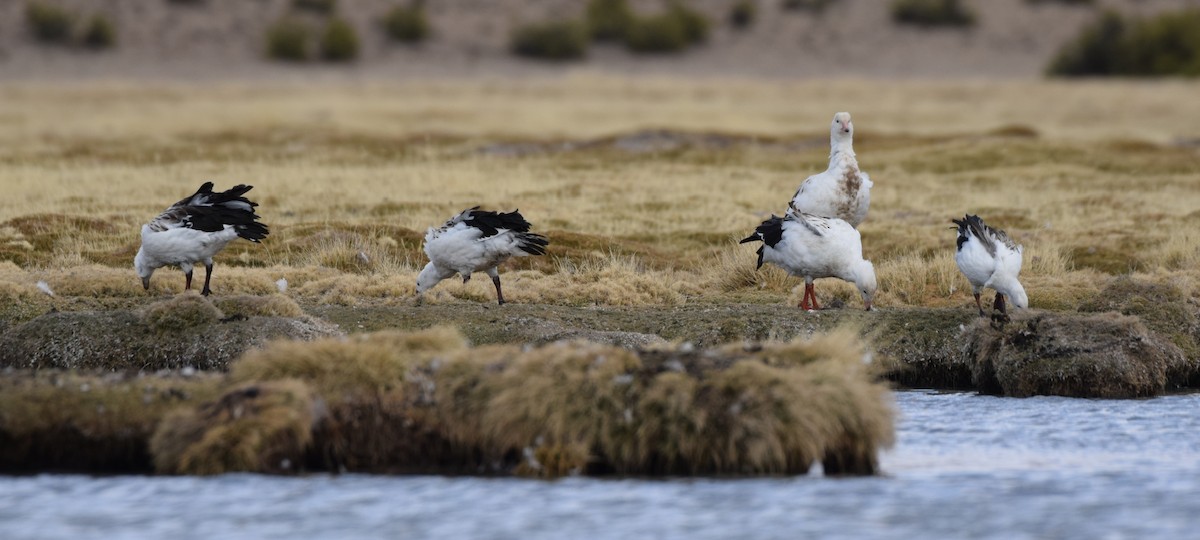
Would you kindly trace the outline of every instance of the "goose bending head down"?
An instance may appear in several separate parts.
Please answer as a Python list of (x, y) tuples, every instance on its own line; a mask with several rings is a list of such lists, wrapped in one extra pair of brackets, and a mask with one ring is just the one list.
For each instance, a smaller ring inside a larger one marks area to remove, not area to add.
[(239, 184), (224, 192), (212, 192), (213, 182), (205, 182), (194, 194), (175, 203), (141, 229), (141, 245), (134, 259), (134, 267), (145, 289), (149, 290), (151, 277), (157, 268), (170, 265), (179, 266), (186, 276), (185, 289), (191, 289), (194, 263), (203, 262), (206, 268), (205, 282), (201, 294), (206, 296), (211, 293), (210, 285), (213, 269), (213, 256), (238, 237), (257, 243), (268, 235), (268, 227), (259, 221), (255, 211), (257, 204), (243, 197), (253, 186)]
[(475, 206), (453, 217), (440, 227), (428, 229), (425, 241), (424, 250), (430, 261), (417, 276), (416, 291), (419, 303), (425, 292), (440, 282), (457, 274), (461, 276), (465, 284), (474, 272), (483, 271), (491, 277), (496, 290), (497, 300), (500, 305), (505, 304), (498, 269), (498, 265), (514, 256), (544, 255), (548, 240), (543, 236), (529, 231), (532, 226), (518, 211), (503, 213), (480, 210)]
[(961, 220), (952, 220), (957, 231), (955, 260), (958, 267), (972, 286), (975, 301), (981, 317), (986, 316), (980, 300), (981, 291), (985, 288), (991, 288), (997, 292), (992, 308), (997, 310), (1000, 318), (1007, 319), (1006, 296), (1017, 309), (1027, 309), (1029, 304), (1027, 293), (1018, 279), (1023, 260), (1023, 247), (1015, 242), (1002, 230), (988, 226), (977, 216), (968, 214)]
[(877, 287), (875, 271), (871, 262), (862, 257), (861, 237), (858, 231), (844, 220), (799, 213), (781, 217), (773, 216), (757, 227), (754, 233), (744, 239), (740, 243), (759, 241), (757, 269), (767, 262), (781, 267), (791, 275), (805, 278), (805, 293), (799, 307), (806, 310), (821, 309), (816, 297), (813, 282), (817, 278), (836, 277), (855, 284), (861, 296), (866, 310), (871, 310)]

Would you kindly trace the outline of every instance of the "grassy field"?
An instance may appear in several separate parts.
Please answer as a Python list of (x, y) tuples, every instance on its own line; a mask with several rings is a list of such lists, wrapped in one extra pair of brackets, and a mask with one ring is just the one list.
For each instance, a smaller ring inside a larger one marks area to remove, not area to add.
[[(411, 304), (424, 230), (469, 206), (520, 210), (552, 241), (548, 257), (518, 259), (501, 270), (509, 301), (564, 305), (797, 304), (800, 282), (771, 267), (754, 272), (754, 247), (735, 243), (766, 217), (781, 211), (801, 180), (826, 167), (828, 119), (839, 109), (854, 113), (860, 164), (875, 180), (871, 213), (862, 227), (865, 249), (879, 271), (879, 308), (973, 306), (968, 285), (954, 266), (950, 218), (974, 212), (1026, 245), (1024, 282), (1034, 308), (1071, 311), (1098, 294), (1116, 275), (1127, 274), (1176, 287), (1193, 303), (1200, 292), (1200, 150), (1198, 84), (1181, 82), (878, 82), (786, 83), (718, 81), (627, 80), (581, 76), (539, 81), (463, 81), (411, 84), (144, 86), (95, 83), (57, 86), (10, 84), (0, 88), (0, 291), (10, 323), (47, 311), (149, 303), (131, 266), (141, 224), (209, 179), (221, 188), (248, 182), (272, 235), (260, 246), (238, 241), (217, 257), (213, 288), (217, 295), (271, 293), (280, 277), (289, 280), (288, 295), (303, 305)], [(489, 280), (477, 279), (466, 285), (445, 281), (427, 298), (432, 303), (494, 302)], [(817, 284), (822, 301), (859, 308), (853, 287), (832, 280)], [(182, 290), (183, 278), (176, 270), (156, 273), (151, 291), (159, 298)], [(36, 281), (45, 280), (57, 294), (52, 300), (36, 290)]]

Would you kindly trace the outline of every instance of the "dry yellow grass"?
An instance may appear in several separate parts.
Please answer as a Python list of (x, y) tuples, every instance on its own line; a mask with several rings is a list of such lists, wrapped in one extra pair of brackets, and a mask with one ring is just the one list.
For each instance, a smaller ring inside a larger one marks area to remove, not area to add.
[[(223, 186), (246, 182), (273, 234), (260, 246), (239, 241), (218, 256), (213, 286), (218, 295), (274, 294), (276, 279), (288, 279), (287, 296), (302, 303), (410, 303), (424, 229), (467, 207), (518, 208), (552, 241), (548, 256), (514, 260), (501, 272), (510, 301), (578, 305), (671, 305), (696, 300), (796, 303), (798, 280), (773, 269), (753, 270), (753, 247), (733, 243), (784, 203), (804, 177), (825, 167), (825, 127), (833, 111), (847, 109), (855, 114), (860, 162), (876, 181), (871, 212), (862, 229), (866, 253), (880, 273), (877, 306), (966, 306), (970, 289), (954, 267), (949, 219), (971, 211), (1027, 245), (1024, 279), (1034, 306), (1070, 310), (1114, 275), (1137, 271), (1182, 283), (1186, 295), (1196, 295), (1200, 238), (1188, 232), (1200, 221), (1200, 153), (1170, 141), (1199, 139), (1197, 82), (769, 82), (636, 80), (574, 76), (541, 81), (464, 81), (402, 85), (208, 86), (89, 84), (51, 87), (19, 84), (0, 85), (0, 172), (0, 261), (0, 295), (45, 305), (34, 284), (45, 280), (60, 297), (144, 299), (130, 262), (137, 246), (139, 225), (207, 179)], [(489, 282), (478, 279), (464, 285), (447, 280), (427, 300), (493, 302)], [(152, 294), (177, 293), (183, 276), (167, 270), (153, 277)], [(818, 294), (858, 306), (852, 287), (822, 281)], [(627, 136), (649, 128), (679, 130), (663, 135)]]
[[(823, 462), (827, 473), (870, 474), (877, 470), (876, 453), (893, 443), (893, 414), (885, 385), (875, 380), (863, 360), (864, 348), (856, 333), (840, 331), (806, 340), (750, 346), (740, 343), (709, 350), (670, 345), (640, 352), (583, 341), (564, 341), (537, 347), (502, 345), (468, 348), (462, 335), (451, 329), (437, 328), (411, 333), (387, 332), (305, 343), (281, 342), (250, 353), (234, 366), (230, 378), (236, 382), (301, 380), (328, 403), (331, 422), (324, 444), (353, 470), (376, 470), (383, 466), (416, 467), (441, 461), (462, 467), (478, 460), (514, 467), (517, 474), (550, 477), (584, 473), (661, 474), (802, 474), (815, 462)], [(189, 443), (200, 438), (193, 428), (213, 429), (204, 437), (219, 441), (227, 422), (222, 417), (216, 426), (187, 423), (177, 430)], [(238, 438), (224, 440), (233, 448), (249, 448)], [(169, 453), (169, 463), (178, 461), (176, 449)]]

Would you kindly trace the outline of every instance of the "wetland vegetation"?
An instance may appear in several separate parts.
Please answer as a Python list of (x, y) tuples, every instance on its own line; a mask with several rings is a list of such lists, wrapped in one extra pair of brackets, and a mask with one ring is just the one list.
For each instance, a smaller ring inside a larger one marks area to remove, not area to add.
[[(638, 81), (577, 76), (554, 80), (321, 86), (6, 85), (0, 95), (0, 331), (6, 403), (0, 416), (0, 441), (17, 441), (4, 469), (66, 467), (69, 459), (45, 452), (46, 440), (104, 438), (114, 465), (83, 470), (274, 471), (360, 464), (360, 470), (403, 470), (405, 466), (345, 452), (359, 446), (385, 452), (360, 424), (377, 415), (420, 422), (423, 448), (453, 448), (454, 463), (408, 462), (439, 471), (503, 462), (498, 471), (550, 476), (576, 471), (651, 473), (800, 472), (825, 459), (825, 469), (869, 474), (875, 449), (889, 441), (890, 419), (829, 413), (840, 420), (796, 440), (774, 438), (771, 430), (803, 420), (787, 396), (805, 394), (808, 378), (853, 381), (858, 412), (880, 406), (880, 378), (902, 385), (976, 389), (1003, 395), (1047, 394), (1136, 398), (1196, 386), (1200, 331), (1200, 210), (1196, 84), (1183, 82), (895, 83), (881, 99), (867, 82), (802, 83)], [(808, 314), (797, 309), (802, 281), (767, 267), (755, 272), (753, 249), (735, 242), (783, 205), (803, 178), (826, 167), (828, 117), (841, 108), (855, 113), (859, 162), (876, 183), (862, 241), (879, 274), (878, 312), (861, 312), (853, 286), (820, 280), (816, 288), (829, 311)], [(664, 454), (608, 425), (585, 429), (566, 416), (536, 444), (528, 419), (563, 407), (505, 391), (504, 384), (543, 376), (596, 390), (595, 377), (630, 377), (636, 395), (585, 394), (604, 406), (682, 414), (677, 400), (774, 387), (759, 405), (781, 415), (739, 441), (706, 438), (700, 420)], [(183, 275), (159, 271), (145, 293), (131, 266), (140, 225), (208, 179), (220, 188), (247, 182), (271, 233), (261, 246), (237, 241), (217, 256), (210, 300), (182, 293)], [(518, 208), (550, 242), (548, 256), (517, 259), (501, 269), (508, 305), (497, 306), (488, 280), (441, 284), (416, 306), (413, 296), (425, 229), (476, 203), (498, 211)], [(470, 412), (424, 402), (416, 375), (435, 358), (394, 345), (361, 374), (370, 390), (345, 403), (329, 385), (351, 384), (296, 370), (292, 362), (347, 364), (365, 344), (447, 324), (465, 352), (443, 351), (437, 361), (464, 371), (436, 386), (462, 389), (462, 407), (489, 408), (494, 399), (527, 416), (494, 420), (522, 440), (485, 437), (464, 424)], [(954, 265), (950, 218), (976, 212), (1026, 246), (1023, 280), (1033, 307), (1004, 326), (976, 319), (969, 287)], [(843, 344), (822, 349), (821, 364), (843, 366), (831, 374), (781, 367), (768, 352), (816, 346), (806, 339)], [(574, 368), (600, 357), (622, 358), (622, 373), (540, 372), (559, 362)], [(91, 412), (70, 420), (62, 398)], [(126, 402), (157, 405), (135, 414)], [(248, 431), (264, 437), (249, 447)]]

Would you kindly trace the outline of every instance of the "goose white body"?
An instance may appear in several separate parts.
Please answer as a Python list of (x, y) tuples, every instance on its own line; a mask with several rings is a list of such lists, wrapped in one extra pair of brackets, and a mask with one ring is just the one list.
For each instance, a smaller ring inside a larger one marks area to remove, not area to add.
[(542, 236), (528, 231), (531, 226), (518, 212), (504, 213), (481, 211), (476, 207), (466, 210), (452, 218), (440, 227), (428, 229), (425, 239), (424, 250), (430, 261), (418, 275), (416, 289), (418, 297), (438, 283), (457, 274), (466, 282), (474, 272), (483, 271), (491, 277), (496, 288), (498, 303), (505, 303), (501, 290), (498, 266), (513, 256), (543, 255), (548, 241)]
[(212, 192), (212, 182), (206, 182), (192, 195), (172, 205), (141, 228), (141, 245), (134, 259), (134, 265), (145, 289), (149, 290), (150, 278), (156, 269), (171, 265), (179, 266), (186, 276), (185, 290), (191, 288), (193, 268), (196, 263), (203, 263), (207, 269), (202, 295), (209, 295), (214, 256), (236, 238), (241, 237), (256, 243), (268, 235), (268, 227), (258, 221), (254, 209), (258, 205), (242, 196), (253, 186), (238, 185), (224, 192)]
[[(991, 288), (1001, 295), (1008, 297), (1016, 308), (1028, 308), (1028, 297), (1018, 278), (1023, 264), (1023, 247), (1010, 239), (1004, 231), (987, 226), (978, 216), (968, 215), (962, 220), (954, 220), (958, 230), (957, 247), (955, 258), (957, 266), (970, 283), (981, 315), (983, 311), (979, 298), (983, 288)], [(995, 308), (1005, 312), (1004, 301), (998, 297)]]
[(760, 241), (764, 242), (759, 251), (759, 268), (764, 262), (779, 266), (791, 275), (804, 278), (806, 285), (805, 297), (800, 307), (818, 309), (813, 288), (814, 279), (835, 277), (855, 284), (863, 298), (866, 309), (870, 310), (877, 287), (873, 265), (862, 257), (861, 236), (857, 230), (844, 220), (798, 213), (780, 218), (774, 216), (759, 226), (755, 233), (741, 242)]
[(869, 175), (860, 170), (853, 147), (853, 124), (848, 113), (842, 112), (836, 114), (831, 125), (831, 153), (827, 170), (809, 177), (803, 181), (788, 205), (787, 214), (807, 214), (841, 219), (855, 228), (866, 219), (870, 203), (870, 191), (873, 185)]

